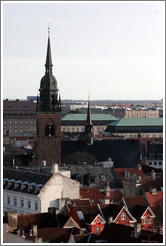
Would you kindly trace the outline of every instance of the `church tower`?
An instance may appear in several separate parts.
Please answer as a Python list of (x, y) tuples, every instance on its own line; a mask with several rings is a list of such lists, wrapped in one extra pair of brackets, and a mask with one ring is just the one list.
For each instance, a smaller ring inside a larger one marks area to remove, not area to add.
[(88, 106), (87, 115), (87, 119), (85, 125), (85, 141), (87, 145), (92, 145), (93, 143), (93, 124), (91, 118), (90, 102), (90, 97), (88, 100)]
[(61, 163), (61, 101), (58, 88), (56, 79), (52, 73), (52, 67), (53, 67), (51, 54), (50, 33), (50, 27), (48, 27), (48, 40), (46, 57), (45, 70), (45, 74), (42, 78), (40, 84), (40, 90), (39, 88), (40, 95), (37, 99), (37, 107), (36, 105), (37, 115), (36, 119), (37, 123), (37, 130), (35, 148), (35, 161), (37, 165), (41, 165), (41, 162), (45, 160), (47, 164), (57, 163)]

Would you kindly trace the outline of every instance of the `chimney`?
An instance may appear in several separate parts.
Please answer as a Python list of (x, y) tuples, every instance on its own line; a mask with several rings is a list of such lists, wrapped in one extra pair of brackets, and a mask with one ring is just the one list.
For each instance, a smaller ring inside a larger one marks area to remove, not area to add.
[(42, 238), (40, 238), (36, 237), (35, 239), (35, 243), (42, 243), (43, 242)]
[(142, 177), (140, 176), (138, 176), (138, 180), (141, 181), (142, 179)]
[(105, 205), (111, 204), (110, 203), (110, 199), (108, 198), (106, 198), (103, 200)]
[(113, 221), (113, 217), (112, 216), (108, 218), (108, 224), (112, 223)]
[(152, 195), (157, 195), (157, 189), (155, 188), (150, 188), (150, 190), (149, 190)]
[(33, 225), (33, 236), (37, 236), (37, 225)]
[(137, 223), (135, 224), (134, 225), (134, 237), (136, 238), (140, 235), (141, 231), (141, 223)]
[(109, 181), (106, 182), (105, 193), (106, 197), (109, 197), (110, 195), (110, 190)]
[(151, 175), (152, 180), (155, 180), (156, 178), (156, 173), (153, 169)]
[(143, 169), (142, 168), (141, 164), (138, 164), (137, 168), (139, 171)]
[(58, 173), (58, 164), (56, 163), (55, 162), (52, 166), (53, 175), (56, 173)]
[(16, 229), (17, 227), (17, 211), (8, 211), (7, 214), (8, 222), (8, 226), (12, 229)]

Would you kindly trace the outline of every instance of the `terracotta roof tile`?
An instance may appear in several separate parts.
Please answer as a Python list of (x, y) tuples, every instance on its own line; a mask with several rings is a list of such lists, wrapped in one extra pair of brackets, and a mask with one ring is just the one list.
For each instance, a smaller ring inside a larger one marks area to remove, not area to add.
[(157, 178), (154, 180), (147, 178), (145, 179), (144, 179), (141, 181), (140, 182), (143, 187), (145, 191), (145, 192), (149, 192), (150, 188), (155, 188), (159, 191), (161, 191), (161, 189), (163, 186), (163, 178)]
[(123, 198), (124, 202), (125, 200), (125, 204), (126, 204), (128, 209), (131, 210), (134, 206), (139, 205), (144, 206), (148, 206), (148, 203), (144, 195), (142, 196), (126, 197)]
[(163, 201), (163, 191), (157, 191), (157, 194), (153, 194), (149, 192), (147, 192), (145, 193), (150, 205), (153, 210), (155, 210), (158, 205)]
[(123, 177), (124, 179), (124, 172), (129, 172), (130, 176), (131, 179), (133, 174), (135, 174), (137, 177), (142, 176), (140, 177), (145, 178), (145, 176), (142, 170), (138, 170), (138, 168), (115, 168), (115, 172), (117, 173), (118, 177), (122, 179)]
[(105, 194), (102, 193), (99, 189), (95, 188), (90, 188), (88, 189), (80, 189), (80, 196), (83, 198), (89, 198), (90, 200), (93, 204), (97, 204), (102, 203), (101, 200), (106, 198)]

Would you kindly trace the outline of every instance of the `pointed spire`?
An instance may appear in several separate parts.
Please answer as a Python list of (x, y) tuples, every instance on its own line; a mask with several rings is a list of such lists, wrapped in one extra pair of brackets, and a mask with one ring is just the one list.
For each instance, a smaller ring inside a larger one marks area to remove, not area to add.
[(46, 62), (45, 66), (46, 68), (46, 74), (51, 75), (52, 75), (52, 65), (53, 67), (52, 60), (51, 51), (50, 36), (50, 24), (48, 24), (48, 43), (47, 47)]
[(90, 103), (90, 92), (88, 95), (88, 104), (87, 117), (87, 122), (88, 124), (92, 124), (91, 116)]

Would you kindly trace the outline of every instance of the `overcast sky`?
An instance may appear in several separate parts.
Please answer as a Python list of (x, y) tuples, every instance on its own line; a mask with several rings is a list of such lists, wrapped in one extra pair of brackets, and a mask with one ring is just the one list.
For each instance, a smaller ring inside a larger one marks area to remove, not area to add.
[(45, 72), (45, 63), (48, 34), (47, 33), (48, 19), (50, 19), (51, 33), (51, 45), (53, 65), (53, 73), (57, 80), (62, 99), (87, 99), (89, 90), (92, 99), (160, 99), (164, 97), (163, 93), (165, 81), (165, 66), (164, 62), (165, 56), (165, 25), (164, 1), (154, 1), (150, 2), (138, 1), (122, 2), (118, 1), (102, 2), (17, 2), (3, 2), (3, 21), (2, 25), (3, 29), (3, 71), (3, 98), (16, 99), (26, 99), (27, 96), (37, 95), (37, 91), (40, 86), (40, 80)]

